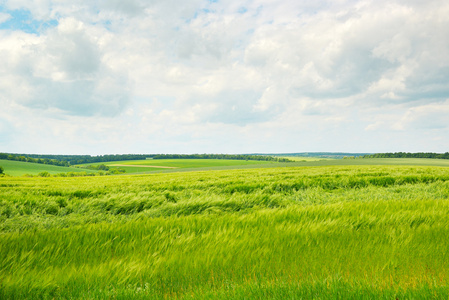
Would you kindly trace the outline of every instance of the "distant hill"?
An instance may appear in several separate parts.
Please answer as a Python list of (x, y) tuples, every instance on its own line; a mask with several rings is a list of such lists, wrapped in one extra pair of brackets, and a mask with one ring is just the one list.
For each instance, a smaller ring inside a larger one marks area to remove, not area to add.
[(71, 167), (58, 166), (46, 164), (33, 163), (29, 162), (18, 161), (8, 160), (0, 160), (0, 166), (2, 166), (5, 174), (13, 176), (21, 176), (26, 174), (35, 175), (45, 172), (52, 175), (63, 173), (67, 173), (71, 172), (72, 173), (79, 172), (90, 173), (94, 173), (95, 171), (88, 170), (84, 169), (79, 169)]

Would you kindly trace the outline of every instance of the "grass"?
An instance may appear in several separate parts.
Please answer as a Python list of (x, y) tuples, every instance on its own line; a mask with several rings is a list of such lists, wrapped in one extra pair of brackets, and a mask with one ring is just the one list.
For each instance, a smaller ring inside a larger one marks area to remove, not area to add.
[[(204, 171), (215, 170), (257, 169), (266, 168), (292, 167), (345, 166), (383, 165), (388, 166), (394, 165), (413, 166), (424, 166), (449, 167), (449, 160), (435, 159), (399, 158), (358, 159), (318, 159), (313, 158), (302, 160), (285, 163), (258, 161), (224, 160), (190, 159), (154, 160), (126, 161), (108, 162), (102, 164), (111, 166), (123, 164), (124, 165), (136, 165), (136, 167), (131, 167), (115, 166), (118, 168), (123, 169), (129, 174), (167, 173), (178, 172)], [(147, 168), (139, 167), (138, 165), (169, 167), (174, 168)]]
[(0, 160), (0, 164), (4, 169), (4, 173), (11, 176), (21, 176), (27, 174), (33, 175), (37, 175), (42, 172), (48, 172), (49, 174), (53, 174), (73, 172), (87, 172), (89, 173), (93, 171), (83, 170), (71, 167), (65, 167), (50, 165), (34, 163), (6, 160)]
[(449, 160), (440, 159), (400, 158), (377, 158), (371, 159), (322, 159), (313, 161), (299, 162), (290, 163), (290, 165), (282, 164), (282, 166), (309, 166), (307, 167), (316, 166), (351, 166), (376, 165), (383, 166), (381, 165), (389, 166), (393, 165), (412, 166), (428, 166), (445, 167), (449, 167)]
[(275, 162), (258, 161), (248, 160), (236, 160), (214, 159), (153, 159), (155, 160), (147, 159), (149, 160), (144, 160), (124, 162), (116, 162), (108, 163), (108, 165), (113, 165), (118, 163), (125, 164), (133, 165), (154, 166), (159, 166), (179, 168), (198, 168), (205, 167), (228, 166), (236, 166), (262, 164), (271, 163)]
[[(201, 159), (149, 159), (147, 160), (121, 161), (108, 162), (91, 164), (90, 165), (96, 165), (103, 164), (113, 168), (119, 168), (124, 170), (128, 173), (151, 173), (163, 171), (179, 171), (179, 169), (190, 170), (196, 169), (201, 170), (224, 167), (238, 168), (246, 166), (272, 165), (277, 163), (273, 162), (244, 160)], [(90, 164), (77, 165), (82, 167)]]
[(215, 170), (255, 169), (264, 168), (293, 167), (335, 166), (380, 165), (404, 165), (427, 166), (449, 167), (449, 160), (433, 159), (396, 158), (366, 159), (330, 159), (302, 158), (297, 161), (286, 163), (259, 161), (228, 160), (208, 159), (178, 159), (156, 160), (120, 161), (79, 165), (70, 168), (57, 166), (14, 161), (4, 160), (0, 160), (0, 165), (5, 169), (5, 173), (11, 176), (21, 176), (26, 174), (37, 175), (42, 172), (47, 172), (53, 175), (61, 173), (76, 172), (81, 172), (94, 173), (95, 171), (83, 168), (84, 166), (91, 165), (105, 164), (113, 168), (123, 169), (128, 174), (166, 173)]
[(76, 178), (34, 178), (0, 177), (0, 298), (11, 299), (33, 298), (146, 299), (178, 298), (183, 299), (396, 299), (447, 299), (449, 295), (449, 212), (449, 168), (409, 166), (329, 166), (232, 170)]
[(280, 156), (280, 158), (286, 158), (293, 161), (300, 162), (304, 162), (319, 161), (336, 160), (333, 158), (327, 158), (317, 157), (299, 156)]

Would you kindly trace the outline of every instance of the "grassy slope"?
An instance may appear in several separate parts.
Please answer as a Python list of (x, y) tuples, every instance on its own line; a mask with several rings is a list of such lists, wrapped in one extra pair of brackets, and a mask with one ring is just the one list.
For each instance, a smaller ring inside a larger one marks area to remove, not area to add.
[(118, 167), (127, 171), (127, 173), (137, 173), (141, 174), (148, 173), (160, 173), (185, 172), (196, 171), (219, 170), (248, 169), (287, 167), (305, 167), (328, 166), (388, 165), (432, 166), (441, 167), (449, 167), (449, 160), (429, 159), (417, 159), (411, 158), (397, 159), (393, 158), (369, 159), (306, 159), (306, 161), (298, 161), (286, 163), (282, 163), (258, 161), (220, 160), (194, 160), (186, 159), (164, 160), (121, 161), (102, 163), (108, 165), (126, 164), (127, 165), (143, 165), (162, 166), (175, 167), (177, 169), (129, 167)]
[(239, 166), (244, 165), (265, 164), (270, 162), (261, 161), (245, 160), (235, 160), (213, 159), (163, 159), (159, 160), (153, 159), (155, 160), (146, 160), (123, 162), (118, 162), (118, 163), (134, 165), (164, 166), (180, 168), (196, 168), (205, 167), (228, 166)]
[(0, 229), (0, 298), (44, 297), (158, 299), (177, 296), (188, 299), (309, 298), (443, 298), (449, 297), (449, 245), (447, 241), (449, 230), (449, 168), (397, 166), (330, 166), (305, 168), (280, 168), (85, 178), (1, 178)]
[(16, 161), (4, 160), (0, 160), (0, 164), (4, 169), (4, 173), (8, 175), (15, 176), (19, 176), (27, 174), (36, 175), (42, 172), (47, 172), (51, 174), (65, 173), (70, 172), (90, 172), (89, 170), (73, 168), (69, 167), (62, 167), (58, 166), (41, 164), (24, 162)]
[[(103, 164), (112, 167), (123, 169), (128, 173), (148, 173), (164, 171), (166, 172), (175, 171), (179, 171), (179, 169), (186, 169), (190, 170), (195, 169), (204, 169), (225, 167), (238, 168), (245, 166), (257, 166), (270, 164), (271, 165), (276, 163), (261, 161), (230, 160), (212, 159), (163, 159), (159, 160), (146, 160), (124, 161), (119, 161), (78, 165), (81, 166)], [(170, 167), (176, 169), (141, 167), (137, 166), (153, 166)], [(128, 166), (119, 166), (122, 165), (136, 165), (136, 167)]]
[[(393, 159), (385, 158), (383, 159), (322, 159), (318, 160), (314, 159), (307, 159), (307, 161), (298, 161), (290, 163), (282, 163), (259, 161), (249, 161), (233, 160), (193, 159), (153, 160), (125, 161), (106, 162), (102, 164), (111, 166), (123, 164), (126, 165), (136, 165), (136, 167), (122, 166), (117, 168), (123, 169), (129, 174), (160, 173), (185, 172), (194, 171), (217, 170), (247, 169), (260, 168), (293, 167), (298, 167), (360, 165), (399, 165), (432, 166), (449, 167), (449, 160), (427, 159)], [(40, 164), (22, 162), (5, 160), (0, 160), (0, 165), (5, 169), (5, 173), (12, 176), (19, 176), (27, 174), (36, 175), (41, 172), (47, 171), (51, 174), (74, 172), (96, 172), (91, 170), (80, 168), (71, 168)], [(138, 165), (162, 166), (169, 167), (175, 167), (175, 169), (138, 167)], [(101, 164), (103, 163), (97, 163), (91, 165)]]

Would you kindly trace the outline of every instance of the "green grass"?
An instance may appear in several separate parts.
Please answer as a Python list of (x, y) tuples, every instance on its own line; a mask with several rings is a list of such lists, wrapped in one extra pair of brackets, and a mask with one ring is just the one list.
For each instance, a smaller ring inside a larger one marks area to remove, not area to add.
[(51, 174), (65, 173), (72, 172), (86, 172), (90, 173), (91, 171), (83, 169), (79, 169), (71, 167), (64, 167), (51, 165), (32, 163), (18, 161), (4, 160), (0, 160), (0, 164), (4, 169), (4, 173), (11, 176), (21, 176), (27, 174), (33, 175), (37, 175), (42, 172), (47, 172)]
[(449, 298), (449, 168), (414, 166), (329, 166), (252, 169), (73, 178), (40, 178), (0, 177), (0, 299), (52, 298), (125, 299), (162, 299), (166, 298), (205, 299), (442, 299)]
[[(144, 160), (124, 162), (115, 162), (118, 163), (133, 165), (161, 166), (180, 168), (198, 168), (205, 167), (228, 166), (233, 166), (250, 165), (259, 164), (274, 163), (272, 162), (261, 161), (245, 160), (235, 160), (213, 159), (157, 159), (149, 160)], [(110, 165), (115, 163), (107, 163)]]
[(440, 159), (400, 158), (375, 158), (373, 159), (325, 159), (312, 161), (300, 162), (289, 163), (289, 165), (284, 164), (283, 162), (282, 166), (343, 166), (349, 166), (378, 165), (380, 166), (385, 165), (385, 166), (392, 165), (415, 166), (428, 166), (445, 167), (449, 167), (449, 160)]
[[(128, 174), (135, 173), (141, 174), (150, 173), (161, 173), (184, 172), (197, 171), (220, 170), (251, 169), (269, 168), (290, 167), (344, 166), (384, 165), (423, 166), (449, 167), (449, 160), (435, 159), (398, 158), (361, 159), (310, 159), (306, 158), (305, 161), (301, 160), (293, 162), (285, 163), (258, 161), (224, 160), (204, 159), (182, 159), (160, 160), (119, 161), (91, 164), (94, 165), (103, 164), (114, 167), (113, 165), (143, 165), (152, 166), (171, 167), (174, 169), (166, 168), (125, 167), (114, 166), (117, 168), (124, 169)], [(78, 166), (84, 166), (88, 164)]]
[(273, 162), (244, 160), (233, 160), (211, 159), (154, 159), (156, 160), (150, 159), (146, 160), (120, 161), (78, 165), (81, 167), (89, 165), (96, 165), (103, 164), (113, 168), (119, 168), (124, 170), (128, 173), (151, 173), (163, 171), (167, 172), (183, 170), (191, 170), (195, 169), (199, 170), (214, 169), (222, 167), (240, 168), (247, 166), (274, 165), (277, 163)]
[[(0, 160), (0, 165), (5, 169), (5, 173), (11, 176), (21, 176), (26, 174), (37, 175), (42, 172), (47, 172), (53, 175), (60, 173), (77, 172), (82, 172), (93, 173), (97, 171), (85, 169), (82, 166), (104, 164), (114, 168), (124, 169), (128, 174), (165, 173), (216, 170), (250, 169), (261, 168), (296, 167), (332, 166), (369, 165), (401, 165), (432, 166), (449, 167), (449, 160), (431, 159), (398, 158), (370, 159), (329, 159), (301, 158), (300, 160), (288, 163), (283, 163), (260, 161), (227, 160), (209, 159), (178, 159), (156, 160), (120, 161), (78, 165), (77, 167), (62, 167), (50, 165), (30, 163), (16, 161)], [(127, 166), (117, 166), (119, 165), (129, 165)], [(154, 167), (144, 167), (146, 166), (156, 166)]]
[(293, 161), (300, 162), (304, 162), (319, 161), (336, 160), (333, 158), (329, 158), (315, 157), (297, 156), (280, 156), (280, 158), (286, 158)]

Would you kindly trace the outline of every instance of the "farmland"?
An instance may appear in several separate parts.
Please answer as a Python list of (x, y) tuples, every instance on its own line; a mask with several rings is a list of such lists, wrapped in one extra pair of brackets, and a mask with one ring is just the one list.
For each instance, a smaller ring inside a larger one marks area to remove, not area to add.
[[(344, 166), (361, 165), (392, 165), (449, 167), (449, 160), (435, 159), (403, 158), (383, 158), (361, 159), (334, 159), (301, 157), (289, 157), (293, 162), (282, 163), (276, 162), (254, 161), (230, 160), (204, 159), (169, 159), (153, 160), (121, 161), (91, 164), (96, 165), (103, 164), (113, 168), (125, 169), (127, 173), (183, 172), (195, 171), (220, 170), (263, 168), (290, 167)], [(90, 164), (77, 165), (79, 167), (84, 167)], [(145, 166), (149, 168), (141, 168)]]
[(221, 168), (225, 167), (236, 168), (250, 166), (273, 165), (278, 163), (262, 161), (240, 160), (214, 159), (156, 159), (158, 160), (149, 159), (147, 160), (121, 161), (117, 161), (101, 163), (77, 165), (80, 167), (84, 167), (90, 165), (98, 165), (103, 164), (111, 168), (117, 168), (125, 170), (126, 173), (149, 173), (161, 171), (170, 171), (170, 169), (177, 171), (182, 170), (188, 171), (193, 170), (200, 170)]
[(89, 170), (73, 168), (42, 164), (17, 161), (5, 160), (0, 160), (0, 166), (4, 168), (4, 173), (13, 176), (21, 176), (26, 174), (33, 175), (38, 175), (39, 173), (46, 172), (53, 175), (61, 173), (76, 172), (93, 172)]
[(432, 166), (388, 165), (337, 165), (276, 168), (272, 167), (231, 170), (216, 170), (135, 175), (66, 178), (0, 177), (0, 298), (91, 298), (152, 299), (175, 298), (189, 299), (310, 298), (447, 298), (449, 294), (449, 245), (446, 240), (449, 233), (449, 168)]
[(283, 162), (240, 160), (214, 159), (179, 159), (135, 160), (104, 162), (86, 164), (82, 164), (70, 167), (61, 167), (57, 166), (16, 161), (0, 160), (0, 165), (5, 169), (5, 173), (12, 176), (33, 175), (37, 175), (43, 172), (47, 172), (51, 175), (65, 174), (69, 173), (82, 175), (86, 173), (91, 174), (101, 174), (96, 171), (85, 168), (89, 166), (107, 165), (111, 170), (119, 170), (123, 171), (127, 174), (136, 174), (180, 172), (215, 170), (249, 169), (256, 168), (297, 167), (303, 167), (357, 165), (398, 165), (421, 166), (449, 167), (449, 160), (437, 159), (403, 158), (381, 158), (359, 159), (333, 159), (306, 157), (288, 157), (294, 162)]
[(382, 159), (377, 158), (371, 159), (334, 159), (303, 157), (289, 157), (293, 162), (284, 163), (260, 161), (227, 160), (207, 159), (170, 159), (150, 160), (122, 161), (76, 165), (80, 168), (84, 168), (89, 165), (99, 165), (103, 164), (113, 169), (122, 169), (128, 174), (143, 174), (156, 173), (185, 172), (215, 170), (256, 169), (264, 168), (295, 167), (340, 166), (363, 165), (396, 165), (419, 166), (426, 166), (449, 167), (449, 160), (433, 159), (415, 159), (417, 158), (405, 159), (390, 158)]

